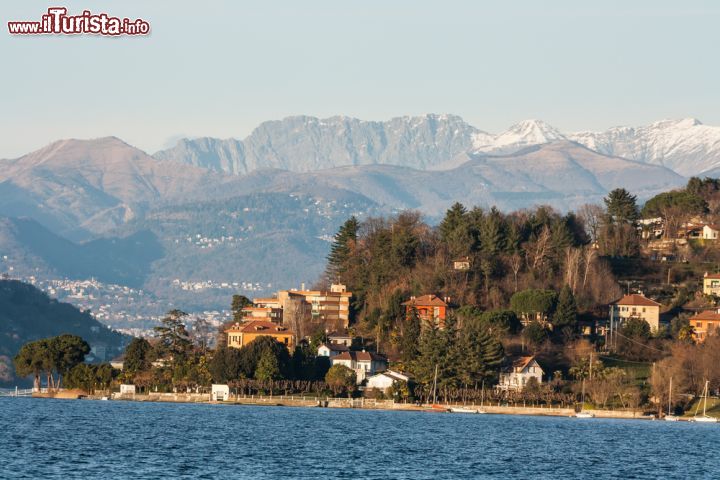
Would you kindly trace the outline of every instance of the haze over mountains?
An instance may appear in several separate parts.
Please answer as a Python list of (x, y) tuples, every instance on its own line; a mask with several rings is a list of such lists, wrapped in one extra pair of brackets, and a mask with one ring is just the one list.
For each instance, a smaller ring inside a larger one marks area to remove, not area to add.
[(204, 138), (180, 140), (175, 147), (150, 155), (114, 137), (86, 140), (62, 140), (14, 160), (0, 160), (0, 216), (25, 219), (0, 221), (0, 268), (50, 277), (89, 277), (141, 287), (160, 298), (197, 308), (225, 308), (232, 291), (177, 287), (210, 281), (228, 285), (239, 279), (262, 291), (294, 287), (315, 281), (322, 271), (330, 239), (340, 224), (350, 216), (385, 215), (404, 209), (418, 209), (435, 222), (453, 202), (510, 210), (544, 204), (563, 210), (600, 201), (612, 188), (625, 187), (643, 200), (659, 192), (685, 185), (688, 176), (720, 174), (720, 128), (701, 125), (697, 120), (662, 121), (640, 128), (621, 127), (602, 132), (564, 133), (537, 119), (521, 122), (498, 134), (487, 133), (452, 115), (429, 115), (374, 122), (342, 117), (323, 119), (301, 116), (263, 123), (244, 140)]

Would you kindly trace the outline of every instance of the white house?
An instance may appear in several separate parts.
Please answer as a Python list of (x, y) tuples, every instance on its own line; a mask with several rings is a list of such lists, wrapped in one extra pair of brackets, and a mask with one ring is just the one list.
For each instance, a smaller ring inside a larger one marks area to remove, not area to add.
[(120, 387), (120, 394), (123, 395), (135, 395), (136, 391), (136, 386), (132, 384), (121, 384)]
[(375, 353), (363, 351), (362, 352), (352, 351), (347, 351), (330, 358), (332, 365), (343, 365), (355, 371), (357, 384), (361, 383), (368, 377), (387, 369), (387, 359), (384, 357)]
[(349, 347), (347, 345), (338, 343), (334, 343), (330, 342), (332, 343), (323, 344), (318, 347), (317, 355), (327, 357), (333, 357), (345, 352), (349, 351)]
[(211, 389), (211, 401), (228, 401), (230, 394), (229, 390), (229, 386), (224, 384), (212, 384)]
[(331, 332), (327, 334), (328, 342), (331, 343), (344, 345), (348, 347), (352, 346), (353, 338), (351, 335), (343, 333), (337, 332)]
[(501, 390), (522, 390), (531, 378), (535, 378), (539, 384), (542, 383), (542, 377), (544, 373), (534, 356), (519, 357), (511, 358), (507, 365), (501, 369), (497, 388)]
[(720, 233), (720, 227), (715, 225), (704, 225), (702, 232), (702, 238), (710, 240), (717, 240)]
[(375, 389), (382, 390), (385, 394), (389, 388), (396, 382), (408, 383), (409, 377), (401, 373), (390, 370), (388, 370), (369, 377), (367, 380), (366, 389)]

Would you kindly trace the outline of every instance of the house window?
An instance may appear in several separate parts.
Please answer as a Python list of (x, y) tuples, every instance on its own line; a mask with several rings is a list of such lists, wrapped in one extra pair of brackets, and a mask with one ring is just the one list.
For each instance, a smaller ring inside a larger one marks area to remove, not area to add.
[(699, 321), (697, 323), (697, 328), (701, 329), (703, 327), (703, 323)]

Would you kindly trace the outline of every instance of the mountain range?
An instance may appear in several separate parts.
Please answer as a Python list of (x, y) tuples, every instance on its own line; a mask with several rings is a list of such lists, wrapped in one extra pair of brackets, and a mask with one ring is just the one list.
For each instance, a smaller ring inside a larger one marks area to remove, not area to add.
[(319, 278), (332, 235), (348, 216), (388, 215), (404, 209), (418, 209), (434, 223), (453, 202), (511, 210), (545, 203), (563, 211), (587, 203), (598, 203), (612, 188), (625, 187), (642, 199), (686, 184), (688, 176), (720, 174), (720, 128), (701, 125), (697, 120), (664, 121), (637, 128), (621, 127), (598, 133), (564, 133), (539, 120), (522, 121), (498, 135), (482, 131), (451, 115), (428, 115), (371, 122), (345, 117), (322, 119), (304, 116), (263, 123), (244, 139), (182, 139), (172, 148), (150, 155), (114, 137), (85, 140), (62, 140), (16, 159), (0, 160), (0, 218), (0, 259), (0, 265), (13, 265), (15, 272), (58, 277), (88, 278), (139, 287), (171, 303), (199, 308), (226, 308), (231, 292), (176, 288), (177, 282), (231, 282), (237, 279), (261, 289), (291, 288)]
[(701, 175), (720, 167), (720, 127), (707, 126), (694, 119), (666, 120), (639, 127), (615, 127), (602, 132), (565, 133), (540, 120), (525, 120), (498, 134), (487, 133), (470, 125), (457, 116), (429, 114), (417, 117), (401, 117), (382, 122), (366, 121), (340, 116), (323, 119), (305, 116), (289, 117), (279, 121), (264, 122), (243, 140), (210, 138), (182, 139), (173, 147), (153, 154), (155, 158), (183, 163), (216, 171), (242, 175), (257, 170), (273, 168), (299, 172), (306, 172), (343, 166), (381, 164), (402, 166), (420, 170), (441, 169), (458, 165), (467, 153), (511, 154), (530, 146), (562, 141), (572, 141), (603, 154), (666, 167), (683, 176)]

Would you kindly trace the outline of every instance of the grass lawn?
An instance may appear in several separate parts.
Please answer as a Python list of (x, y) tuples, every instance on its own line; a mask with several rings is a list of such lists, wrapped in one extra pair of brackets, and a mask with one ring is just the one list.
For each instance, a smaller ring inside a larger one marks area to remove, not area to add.
[[(708, 416), (720, 418), (720, 398), (709, 397), (707, 400), (707, 414)], [(688, 409), (683, 416), (686, 417), (693, 417), (695, 414), (696, 408), (698, 408), (698, 415), (702, 415), (702, 408), (703, 399), (697, 398), (691, 405)]]

